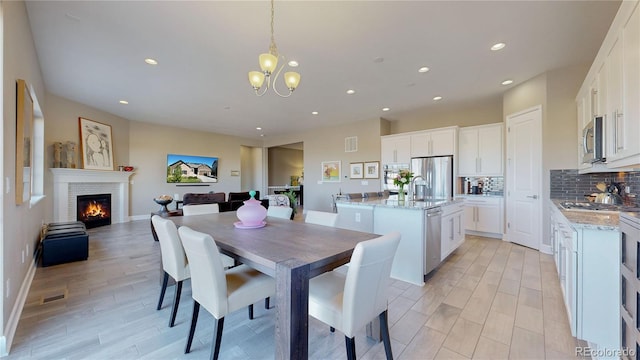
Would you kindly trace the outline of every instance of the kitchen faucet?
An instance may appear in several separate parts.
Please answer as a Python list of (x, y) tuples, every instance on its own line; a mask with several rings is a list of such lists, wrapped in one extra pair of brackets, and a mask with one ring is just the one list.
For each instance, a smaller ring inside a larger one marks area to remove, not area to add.
[(408, 192), (409, 199), (411, 200), (415, 200), (414, 188), (416, 179), (420, 178), (424, 181), (426, 180), (423, 176), (419, 175), (417, 176), (416, 176), (411, 180)]

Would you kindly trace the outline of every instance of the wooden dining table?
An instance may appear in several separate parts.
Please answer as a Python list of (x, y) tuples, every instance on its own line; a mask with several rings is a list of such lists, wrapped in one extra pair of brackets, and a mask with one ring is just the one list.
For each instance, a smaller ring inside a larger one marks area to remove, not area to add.
[(265, 226), (260, 228), (244, 229), (238, 228), (234, 225), (238, 220), (234, 211), (222, 213), (171, 218), (179, 226), (187, 226), (192, 229), (212, 236), (221, 252), (276, 279), (276, 323), (275, 327), (276, 359), (308, 359), (308, 313), (309, 279), (347, 263), (357, 243), (380, 236), (374, 234), (318, 225), (278, 218), (267, 217)]

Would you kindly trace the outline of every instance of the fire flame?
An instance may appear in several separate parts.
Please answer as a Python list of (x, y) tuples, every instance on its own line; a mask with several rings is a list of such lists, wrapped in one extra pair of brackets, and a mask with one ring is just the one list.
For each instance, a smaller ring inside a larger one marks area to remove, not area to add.
[(90, 201), (92, 202), (88, 203), (82, 215), (86, 218), (102, 218), (107, 217), (109, 216), (108, 211), (108, 209), (104, 209), (101, 204), (100, 204), (95, 201)]

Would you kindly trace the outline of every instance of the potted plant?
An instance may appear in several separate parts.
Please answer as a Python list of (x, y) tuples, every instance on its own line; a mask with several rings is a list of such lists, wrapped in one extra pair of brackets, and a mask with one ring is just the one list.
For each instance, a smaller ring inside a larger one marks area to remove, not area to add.
[(297, 201), (297, 196), (292, 188), (282, 194), (285, 195), (289, 198), (290, 205), (293, 211), (292, 214), (292, 220), (293, 218), (297, 212), (297, 205), (296, 207)]

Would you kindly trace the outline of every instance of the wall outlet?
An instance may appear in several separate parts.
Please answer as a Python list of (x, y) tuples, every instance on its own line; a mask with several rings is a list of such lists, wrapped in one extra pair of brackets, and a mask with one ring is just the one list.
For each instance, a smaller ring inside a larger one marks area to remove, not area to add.
[(625, 186), (625, 190), (624, 188), (625, 193), (629, 194), (630, 192), (630, 186)]
[(355, 220), (356, 222), (360, 222), (361, 220), (361, 214), (359, 213), (355, 213)]
[(368, 181), (366, 180), (362, 180), (361, 183), (361, 185), (365, 186), (368, 185)]

